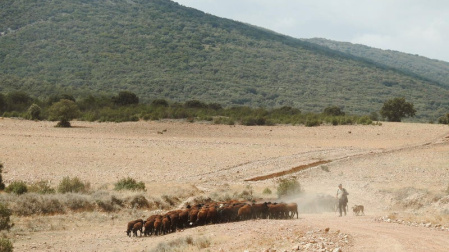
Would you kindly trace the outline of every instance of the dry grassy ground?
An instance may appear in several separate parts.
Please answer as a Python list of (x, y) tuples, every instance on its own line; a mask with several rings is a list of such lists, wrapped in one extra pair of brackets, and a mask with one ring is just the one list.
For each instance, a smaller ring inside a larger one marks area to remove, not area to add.
[[(249, 179), (321, 161), (328, 162), (290, 175), (296, 176), (305, 192), (296, 197), (282, 200), (298, 202), (302, 211), (298, 220), (258, 220), (193, 228), (161, 237), (129, 238), (124, 233), (127, 220), (150, 216), (151, 211), (131, 209), (113, 213), (103, 213), (98, 211), (49, 216), (14, 217), (16, 225), (10, 233), (16, 251), (147, 251), (158, 246), (172, 246), (182, 250), (239, 251), (255, 251), (304, 249), (330, 251), (338, 247), (346, 251), (445, 251), (449, 245), (449, 154), (449, 127), (441, 125), (398, 123), (384, 123), (380, 126), (323, 126), (317, 127), (289, 126), (255, 127), (215, 125), (172, 121), (160, 122), (104, 123), (73, 122), (70, 129), (54, 128), (55, 122), (38, 122), (0, 118), (0, 159), (4, 166), (3, 178), (6, 184), (18, 179), (30, 183), (47, 179), (55, 187), (64, 176), (76, 177), (91, 183), (94, 190), (112, 190), (114, 182), (128, 176), (144, 182), (147, 188), (146, 197), (158, 197), (162, 195), (180, 195), (188, 201), (188, 196), (213, 196), (237, 193), (250, 187), (256, 197), (276, 197), (276, 179), (248, 182)], [(324, 211), (316, 203), (318, 198), (335, 194), (339, 182), (349, 191), (349, 205), (364, 204), (366, 216), (349, 216), (338, 218), (333, 211)], [(268, 196), (261, 193), (267, 187), (274, 193)]]

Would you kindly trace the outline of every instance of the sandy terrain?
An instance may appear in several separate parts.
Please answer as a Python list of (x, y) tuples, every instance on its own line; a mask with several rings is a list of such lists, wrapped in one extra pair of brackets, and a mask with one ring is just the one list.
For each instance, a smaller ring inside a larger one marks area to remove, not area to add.
[[(294, 198), (281, 200), (298, 202), (302, 211), (298, 220), (258, 220), (193, 228), (160, 237), (128, 238), (124, 233), (126, 222), (137, 217), (147, 217), (152, 213), (144, 210), (128, 210), (113, 214), (100, 212), (78, 213), (63, 215), (14, 218), (16, 225), (11, 232), (16, 251), (146, 251), (163, 243), (180, 240), (190, 236), (199, 241), (209, 241), (204, 251), (291, 251), (295, 249), (315, 251), (333, 251), (336, 247), (346, 251), (446, 251), (449, 245), (449, 127), (442, 125), (398, 123), (384, 123), (380, 126), (326, 126), (316, 127), (290, 126), (254, 127), (215, 125), (172, 121), (160, 122), (104, 123), (74, 122), (71, 129), (54, 128), (55, 122), (37, 122), (0, 118), (0, 160), (4, 165), (3, 178), (6, 184), (18, 179), (30, 183), (48, 179), (55, 187), (65, 175), (90, 182), (94, 190), (99, 188), (111, 190), (119, 179), (129, 176), (146, 184), (148, 197), (177, 193), (193, 186), (205, 196), (221, 191), (241, 190), (250, 186), (257, 197), (267, 197), (261, 193), (266, 188), (270, 188), (275, 198), (275, 179), (248, 182), (253, 178), (319, 162), (324, 163), (293, 174), (301, 184), (304, 193)], [(366, 216), (349, 216), (338, 218), (334, 212), (322, 211), (312, 203), (321, 195), (334, 195), (340, 182), (349, 192), (349, 205), (364, 204)], [(197, 251), (199, 247), (191, 247), (190, 251)]]

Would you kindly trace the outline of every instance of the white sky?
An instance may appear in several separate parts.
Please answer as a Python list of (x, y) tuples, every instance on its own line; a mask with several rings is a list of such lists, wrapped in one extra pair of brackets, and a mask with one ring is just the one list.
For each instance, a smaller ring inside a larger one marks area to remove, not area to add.
[(443, 0), (173, 0), (182, 5), (194, 8), (213, 15), (247, 23), (265, 28), (297, 38), (312, 38), (317, 37), (340, 41), (362, 44), (377, 48), (394, 50), (407, 53), (416, 54), (433, 59), (443, 60), (449, 62), (449, 0)]

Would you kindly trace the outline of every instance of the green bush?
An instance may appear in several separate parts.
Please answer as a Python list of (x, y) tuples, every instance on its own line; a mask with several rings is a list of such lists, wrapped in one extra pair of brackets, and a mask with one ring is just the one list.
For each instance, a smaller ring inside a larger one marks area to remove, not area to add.
[(86, 193), (89, 191), (90, 187), (90, 183), (83, 183), (80, 179), (76, 177), (72, 179), (68, 177), (64, 177), (63, 179), (58, 186), (57, 191), (60, 193)]
[(28, 109), (28, 111), (27, 111), (29, 119), (34, 120), (38, 120), (40, 119), (41, 111), (42, 111), (41, 107), (36, 104), (32, 104)]
[(3, 252), (12, 252), (13, 250), (13, 245), (11, 241), (9, 239), (5, 238), (0, 238), (0, 251)]
[(272, 192), (268, 187), (264, 189), (262, 193), (265, 194), (269, 195), (273, 193)]
[(11, 223), (10, 216), (12, 215), (12, 211), (5, 205), (1, 203), (0, 204), (0, 231), (5, 230), (9, 231), (14, 225), (15, 224)]
[(322, 122), (318, 119), (307, 119), (307, 122), (306, 120), (305, 126), (310, 127), (319, 126), (321, 123)]
[(26, 193), (28, 190), (28, 188), (25, 182), (21, 181), (13, 181), (11, 184), (6, 187), (5, 191), (9, 193), (14, 193), (18, 195), (20, 195)]
[(142, 182), (138, 182), (135, 180), (129, 177), (128, 178), (124, 178), (118, 181), (115, 185), (114, 189), (119, 191), (120, 190), (124, 190), (139, 191), (139, 190), (143, 191), (147, 190), (145, 188), (145, 184)]
[(285, 178), (279, 179), (278, 183), (277, 190), (278, 197), (292, 195), (300, 192), (301, 191), (301, 187), (299, 182), (295, 178), (291, 177), (293, 178)]

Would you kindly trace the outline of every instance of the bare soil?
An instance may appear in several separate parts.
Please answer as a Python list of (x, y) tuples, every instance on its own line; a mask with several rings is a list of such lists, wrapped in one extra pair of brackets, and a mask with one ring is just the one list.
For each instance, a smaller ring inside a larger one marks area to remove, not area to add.
[[(39, 122), (2, 118), (0, 122), (0, 159), (4, 166), (3, 178), (6, 184), (18, 180), (30, 183), (48, 179), (54, 187), (66, 176), (75, 177), (90, 182), (94, 190), (101, 189), (112, 190), (114, 183), (125, 177), (131, 177), (146, 184), (148, 197), (177, 194), (190, 188), (197, 188), (198, 196), (239, 192), (250, 187), (257, 198), (276, 198), (276, 178), (296, 176), (304, 192), (297, 196), (278, 200), (298, 203), (302, 211), (298, 219), (286, 220), (258, 220), (197, 227), (158, 237), (128, 238), (124, 231), (127, 222), (138, 217), (147, 217), (152, 213), (147, 210), (128, 209), (117, 213), (89, 212), (50, 216), (14, 217), (15, 226), (10, 233), (16, 251), (146, 251), (191, 237), (199, 244), (185, 247), (178, 246), (179, 251), (271, 251), (333, 251), (336, 247), (346, 251), (446, 251), (449, 246), (449, 127), (445, 125), (400, 123), (384, 123), (380, 126), (330, 126), (310, 127), (285, 125), (256, 127), (217, 125), (176, 121), (115, 123), (72, 122), (73, 128), (54, 128), (55, 122)], [(360, 204), (365, 206), (365, 216), (354, 216), (351, 212), (343, 218), (316, 203), (320, 197), (333, 197), (340, 182), (349, 192), (349, 205)], [(273, 191), (272, 195), (261, 194), (266, 187)]]

